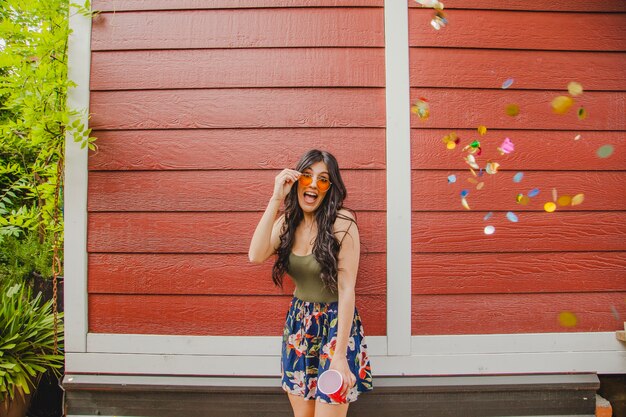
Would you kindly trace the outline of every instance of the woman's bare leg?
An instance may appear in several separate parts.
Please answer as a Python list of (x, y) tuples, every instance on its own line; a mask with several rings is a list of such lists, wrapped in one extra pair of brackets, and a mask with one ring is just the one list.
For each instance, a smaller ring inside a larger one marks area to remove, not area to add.
[(328, 404), (316, 401), (314, 417), (346, 417), (348, 409), (349, 404)]
[(294, 417), (314, 417), (316, 405), (316, 401), (312, 400), (304, 400), (303, 397), (291, 394), (288, 393), (288, 397), (292, 407), (294, 413)]

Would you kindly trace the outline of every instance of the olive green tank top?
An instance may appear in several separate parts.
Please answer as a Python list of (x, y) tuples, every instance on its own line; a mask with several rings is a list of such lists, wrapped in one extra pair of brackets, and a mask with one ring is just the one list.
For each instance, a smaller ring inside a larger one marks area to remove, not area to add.
[(338, 301), (338, 294), (332, 292), (327, 288), (325, 288), (321, 277), (321, 266), (312, 254), (302, 256), (291, 253), (289, 257), (289, 264), (287, 272), (294, 282), (296, 286), (294, 296), (302, 300), (310, 302), (328, 303)]

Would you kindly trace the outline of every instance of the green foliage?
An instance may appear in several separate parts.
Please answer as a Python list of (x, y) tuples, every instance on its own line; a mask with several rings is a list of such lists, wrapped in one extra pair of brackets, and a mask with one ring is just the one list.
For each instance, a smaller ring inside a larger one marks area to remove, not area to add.
[[(0, 0), (0, 242), (7, 236), (19, 236), (29, 230), (37, 230), (42, 241), (48, 235), (62, 231), (62, 219), (55, 225), (53, 215), (63, 198), (59, 195), (59, 203), (55, 206), (55, 191), (62, 184), (57, 184), (57, 165), (62, 163), (67, 132), (84, 147), (95, 149), (94, 138), (90, 136), (91, 130), (86, 128), (80, 121), (70, 122), (73, 118), (79, 117), (81, 113), (66, 107), (67, 89), (74, 84), (67, 79), (67, 47), (69, 32), (69, 2), (65, 0)], [(92, 15), (87, 2), (78, 7), (78, 13)]]
[[(31, 388), (35, 387), (41, 375), (49, 369), (58, 374), (58, 369), (63, 366), (63, 355), (54, 352), (54, 330), (52, 308), (52, 301), (41, 304), (41, 293), (33, 298), (28, 288), (20, 284), (9, 286), (0, 286), (0, 403), (7, 396), (12, 399), (16, 395), (30, 394)], [(61, 344), (63, 332), (62, 324), (59, 322), (59, 349), (63, 349)]]
[(0, 287), (10, 283), (23, 282), (34, 273), (47, 278), (52, 277), (52, 261), (53, 257), (52, 248), (52, 241), (49, 237), (41, 243), (37, 234), (33, 232), (26, 232), (26, 235), (21, 237), (9, 236), (0, 244)]

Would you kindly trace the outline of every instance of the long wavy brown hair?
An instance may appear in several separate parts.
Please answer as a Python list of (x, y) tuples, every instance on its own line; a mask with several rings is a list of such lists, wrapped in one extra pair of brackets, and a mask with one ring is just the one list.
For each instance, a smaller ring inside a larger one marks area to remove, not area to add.
[[(325, 286), (333, 292), (337, 292), (338, 260), (338, 255), (340, 248), (340, 243), (334, 233), (334, 223), (338, 217), (353, 221), (350, 217), (344, 215), (339, 212), (347, 195), (347, 191), (341, 176), (336, 158), (329, 152), (313, 149), (305, 153), (297, 164), (295, 170), (301, 172), (315, 163), (322, 161), (326, 164), (332, 185), (326, 194), (321, 204), (314, 213), (318, 231), (312, 251), (315, 258), (321, 265), (321, 278)], [(272, 278), (275, 285), (282, 287), (284, 275), (289, 265), (289, 258), (294, 242), (296, 229), (305, 216), (298, 202), (297, 184), (294, 184), (289, 193), (285, 198), (285, 218), (280, 237), (280, 244), (276, 252), (277, 256), (272, 272)], [(350, 211), (354, 216), (354, 211)]]

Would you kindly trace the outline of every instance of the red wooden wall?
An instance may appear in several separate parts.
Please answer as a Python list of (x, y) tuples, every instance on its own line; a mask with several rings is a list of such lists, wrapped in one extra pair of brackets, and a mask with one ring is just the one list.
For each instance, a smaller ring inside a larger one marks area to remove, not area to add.
[[(444, 1), (449, 24), (437, 32), (430, 24), (434, 10), (421, 8), (411, 0), (409, 8), (411, 101), (426, 97), (431, 107), (428, 121), (412, 114), (412, 239), (413, 243), (412, 304), (412, 334), (467, 334), (617, 330), (626, 318), (626, 13), (626, 3), (621, 0), (601, 1)], [(475, 157), (482, 168), (489, 159), (502, 164), (496, 175), (483, 174), (484, 188), (480, 189), (466, 180), (472, 176), (463, 158), (462, 147), (479, 138), (483, 155)], [(553, 97), (566, 94), (569, 81), (579, 81), (585, 89), (567, 115), (553, 114), (550, 104)], [(586, 199), (580, 206), (558, 207), (554, 214), (543, 211), (544, 202), (552, 201), (553, 187), (559, 196), (583, 193)], [(447, 150), (441, 138), (454, 130), (462, 140), (455, 150)], [(526, 194), (535, 187), (541, 191), (526, 207), (515, 202), (517, 193)], [(513, 153), (501, 156), (496, 149), (509, 136), (516, 147)], [(600, 159), (595, 151), (604, 144), (614, 145), (614, 155)], [(574, 313), (576, 326), (563, 326), (558, 317), (563, 312)], [(505, 114), (505, 107), (513, 102), (519, 105), (520, 114), (514, 118)], [(470, 211), (462, 207), (460, 192), (467, 188)], [(576, 114), (580, 104), (588, 110), (588, 118), (580, 121)], [(513, 224), (504, 217), (509, 210), (517, 214), (519, 221)], [(526, 174), (519, 184), (511, 180), (517, 171)], [(489, 128), (485, 136), (480, 136), (476, 129), (480, 124)], [(486, 236), (484, 227), (493, 224), (496, 233)], [(513, 77), (513, 86), (503, 90), (502, 83)], [(454, 173), (458, 182), (448, 184), (447, 177)], [(494, 214), (488, 221), (483, 220), (488, 211)]]
[(246, 260), (249, 241), (272, 192), (274, 175), (284, 167), (293, 167), (303, 152), (316, 146), (334, 152), (344, 172), (349, 194), (347, 206), (357, 210), (364, 250), (356, 297), (369, 335), (384, 335), (386, 323), (384, 37), (382, 1), (300, 0), (267, 1), (179, 0), (93, 1), (93, 9), (103, 11), (92, 24), (91, 119), (99, 150), (89, 158), (88, 231), (89, 332), (206, 335), (280, 335), (293, 286), (279, 292), (271, 283), (271, 262), (257, 267)]

